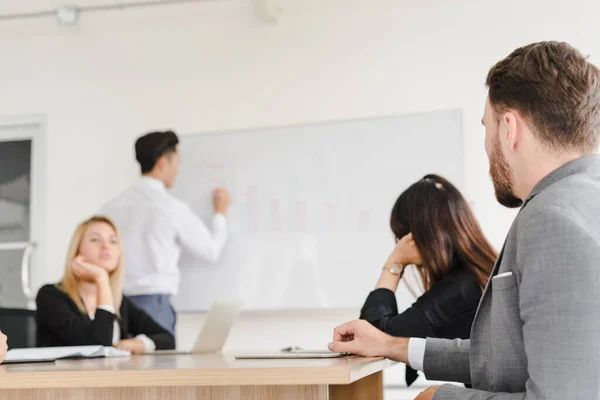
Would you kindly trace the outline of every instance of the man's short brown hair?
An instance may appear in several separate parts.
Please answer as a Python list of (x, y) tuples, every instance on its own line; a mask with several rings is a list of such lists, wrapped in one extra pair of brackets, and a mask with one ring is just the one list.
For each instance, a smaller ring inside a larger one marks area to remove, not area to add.
[(489, 89), (489, 100), (496, 116), (510, 109), (518, 111), (531, 126), (538, 139), (557, 150), (578, 150), (587, 153), (597, 152), (600, 136), (600, 70), (592, 64), (576, 49), (564, 42), (538, 42), (519, 48), (491, 68), (486, 79), (486, 85)]

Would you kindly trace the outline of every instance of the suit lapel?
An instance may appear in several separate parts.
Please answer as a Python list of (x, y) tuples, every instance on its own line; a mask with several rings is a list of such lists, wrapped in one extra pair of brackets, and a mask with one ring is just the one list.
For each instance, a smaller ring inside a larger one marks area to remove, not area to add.
[(507, 236), (501, 250), (495, 263), (489, 278), (487, 282), (481, 297), (473, 322), (472, 326), (474, 326), (478, 318), (479, 313), (490, 286), (492, 279), (498, 272), (499, 267), (501, 263), (507, 240), (508, 240), (508, 234)]
[(502, 261), (504, 251), (505, 251), (506, 244), (510, 237), (511, 233), (515, 227), (518, 218), (520, 214), (523, 209), (528, 203), (531, 198), (528, 198), (521, 207), (514, 220), (505, 239), (504, 243), (492, 270), (483, 292), (471, 327), (475, 326), (480, 310), (487, 295), (493, 278), (497, 274)]

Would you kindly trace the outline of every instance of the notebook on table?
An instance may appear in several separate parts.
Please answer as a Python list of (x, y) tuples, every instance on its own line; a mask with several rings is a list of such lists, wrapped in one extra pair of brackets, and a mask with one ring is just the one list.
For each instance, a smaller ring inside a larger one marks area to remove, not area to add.
[(29, 363), (52, 362), (61, 359), (82, 359), (108, 357), (127, 357), (131, 355), (130, 352), (117, 349), (113, 347), (106, 347), (99, 345), (97, 346), (80, 346), (58, 347), (27, 348), (23, 349), (12, 349), (8, 351), (3, 364)]

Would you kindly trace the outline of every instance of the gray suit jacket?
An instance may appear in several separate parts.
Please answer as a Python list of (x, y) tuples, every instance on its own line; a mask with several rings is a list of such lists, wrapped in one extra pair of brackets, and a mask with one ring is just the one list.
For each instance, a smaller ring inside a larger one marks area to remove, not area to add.
[(491, 400), (526, 399), (600, 399), (600, 156), (587, 156), (569, 163), (551, 173), (534, 188), (514, 221), (482, 298), (472, 326), (470, 341), (427, 339), (424, 362), (424, 371), (428, 379), (472, 383), (473, 390), (449, 384), (442, 386), (435, 395), (434, 400), (459, 399), (487, 399)]

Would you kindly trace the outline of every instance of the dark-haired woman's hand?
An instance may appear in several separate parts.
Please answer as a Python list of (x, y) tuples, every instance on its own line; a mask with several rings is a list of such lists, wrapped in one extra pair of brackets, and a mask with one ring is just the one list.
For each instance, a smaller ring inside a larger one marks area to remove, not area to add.
[(394, 249), (388, 258), (388, 263), (395, 263), (404, 266), (411, 264), (420, 265), (423, 263), (421, 255), (412, 236), (412, 233), (409, 233), (397, 241), (396, 245)]

